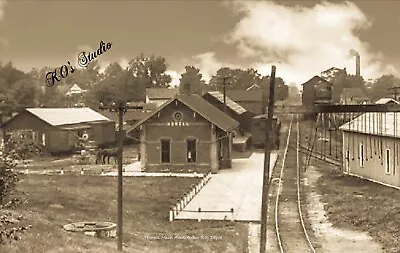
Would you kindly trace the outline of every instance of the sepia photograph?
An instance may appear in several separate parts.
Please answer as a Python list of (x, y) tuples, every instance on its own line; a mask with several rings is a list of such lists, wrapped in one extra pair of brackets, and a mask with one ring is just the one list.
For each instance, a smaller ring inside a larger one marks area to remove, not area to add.
[(400, 253), (400, 0), (39, 0), (0, 0), (0, 253), (348, 253)]

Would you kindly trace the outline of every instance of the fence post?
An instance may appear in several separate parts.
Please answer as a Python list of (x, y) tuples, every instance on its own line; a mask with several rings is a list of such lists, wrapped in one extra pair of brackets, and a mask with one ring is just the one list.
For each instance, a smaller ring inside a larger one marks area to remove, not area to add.
[(231, 221), (234, 221), (234, 208), (231, 208)]
[(198, 211), (198, 215), (199, 213), (198, 218), (198, 222), (201, 222), (201, 209), (199, 206)]

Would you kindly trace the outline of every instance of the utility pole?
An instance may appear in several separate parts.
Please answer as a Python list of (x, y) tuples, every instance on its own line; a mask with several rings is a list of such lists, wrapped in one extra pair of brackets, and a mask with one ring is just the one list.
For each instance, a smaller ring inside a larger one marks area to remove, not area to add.
[(260, 253), (266, 253), (267, 231), (268, 206), (269, 181), (270, 167), (270, 162), (271, 148), (272, 146), (271, 141), (272, 139), (270, 135), (272, 127), (273, 117), (274, 99), (275, 81), (276, 67), (272, 65), (271, 71), (271, 75), (269, 91), (268, 116), (266, 122), (266, 126), (265, 147), (264, 145), (265, 151), (264, 164), (262, 197), (261, 210), (261, 228), (260, 249)]
[(117, 217), (117, 238), (118, 236), (117, 247), (118, 251), (122, 251), (123, 231), (123, 210), (122, 212), (123, 206), (123, 177), (122, 173), (123, 151), (123, 142), (124, 138), (123, 123), (123, 117), (124, 113), (126, 113), (128, 109), (143, 109), (143, 106), (129, 106), (125, 103), (121, 101), (117, 102), (119, 103), (114, 103), (110, 106), (105, 106), (101, 104), (100, 108), (101, 110), (108, 109), (111, 111), (114, 111), (118, 113), (118, 154), (118, 180), (117, 178), (118, 184), (118, 200), (117, 208), (118, 206)]
[(400, 90), (400, 86), (394, 86), (396, 87), (389, 88), (389, 90), (393, 90), (394, 96), (394, 98), (397, 102), (397, 98), (398, 90)]

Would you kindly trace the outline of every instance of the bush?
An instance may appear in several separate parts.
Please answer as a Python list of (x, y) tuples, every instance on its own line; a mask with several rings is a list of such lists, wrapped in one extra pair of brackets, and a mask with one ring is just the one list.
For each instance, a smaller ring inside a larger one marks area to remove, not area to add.
[(18, 176), (13, 169), (16, 165), (13, 163), (13, 159), (11, 158), (9, 154), (2, 154), (0, 157), (0, 205), (2, 205), (5, 199), (11, 195), (14, 191), (16, 185), (19, 180)]

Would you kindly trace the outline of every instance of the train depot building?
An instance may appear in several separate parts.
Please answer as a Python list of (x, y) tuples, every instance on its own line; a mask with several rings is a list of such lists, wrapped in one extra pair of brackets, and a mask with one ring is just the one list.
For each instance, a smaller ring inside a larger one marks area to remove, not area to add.
[(168, 101), (163, 104), (149, 115), (140, 121), (127, 132), (128, 137), (134, 136), (138, 133), (140, 140), (140, 157), (142, 171), (156, 171), (189, 172), (195, 171), (200, 172), (205, 172), (211, 170), (215, 174), (220, 169), (231, 167), (231, 158), (233, 134), (237, 130), (239, 123), (198, 95), (188, 93), (178, 94)]
[(400, 113), (389, 112), (379, 113), (368, 112), (363, 114), (339, 127), (343, 132), (343, 170), (345, 174), (357, 176), (368, 179), (375, 182), (394, 187), (400, 188), (400, 126)]

